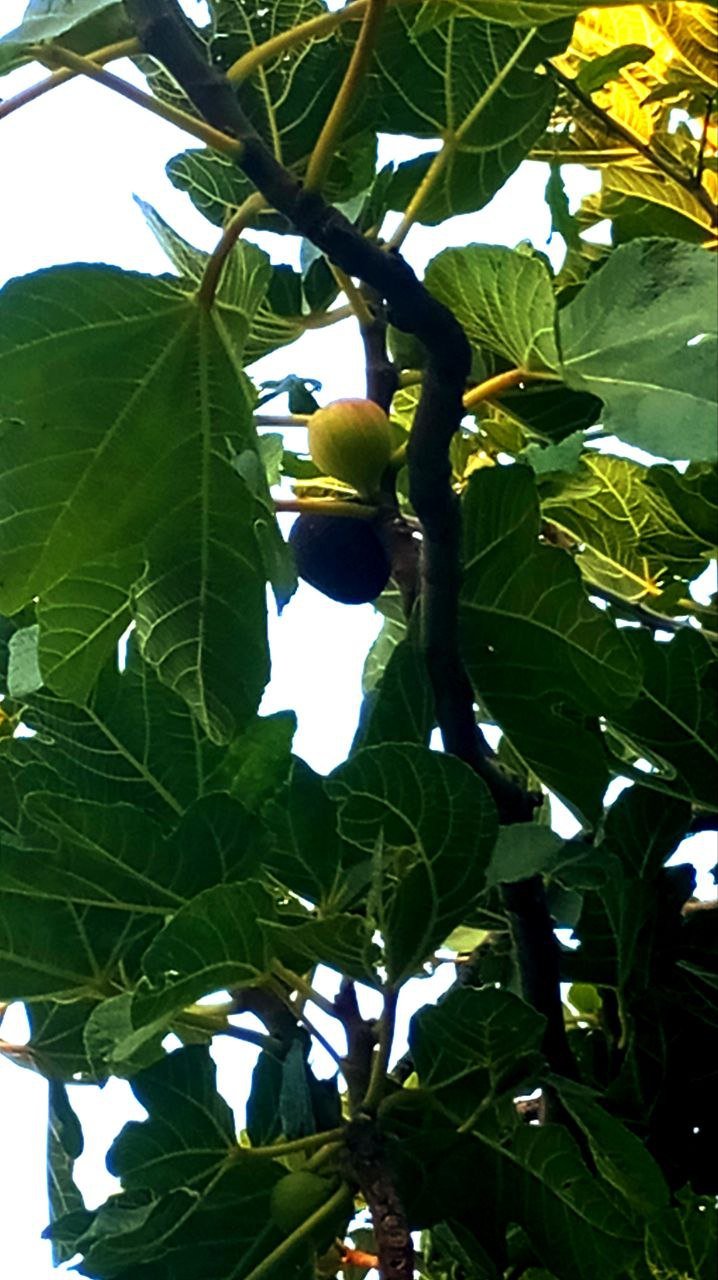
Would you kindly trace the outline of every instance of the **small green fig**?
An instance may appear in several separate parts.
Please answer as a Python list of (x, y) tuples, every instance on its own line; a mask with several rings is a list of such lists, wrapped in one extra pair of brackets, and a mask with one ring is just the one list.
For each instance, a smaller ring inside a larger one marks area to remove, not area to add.
[(309, 1171), (297, 1171), (289, 1173), (278, 1181), (271, 1192), (270, 1211), (272, 1219), (283, 1233), (290, 1234), (300, 1226), (331, 1198), (332, 1186), (327, 1180)]
[(391, 430), (388, 416), (380, 406), (367, 399), (345, 399), (336, 401), (312, 414), (308, 422), (309, 448), (313, 460), (323, 474), (331, 476), (353, 487), (363, 496), (370, 496), (376, 493), (382, 474), (390, 459), (393, 447)]

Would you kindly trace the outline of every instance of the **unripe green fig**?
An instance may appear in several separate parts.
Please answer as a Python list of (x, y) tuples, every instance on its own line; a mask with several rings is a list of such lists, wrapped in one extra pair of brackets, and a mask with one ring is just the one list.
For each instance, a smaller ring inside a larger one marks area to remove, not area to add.
[(332, 1185), (327, 1180), (309, 1171), (299, 1171), (289, 1173), (278, 1181), (272, 1190), (270, 1202), (270, 1212), (273, 1221), (285, 1235), (289, 1235), (301, 1225), (330, 1199), (332, 1192)]
[(345, 399), (336, 401), (314, 413), (308, 421), (309, 449), (313, 460), (322, 473), (333, 477), (353, 487), (361, 494), (367, 496), (374, 494), (391, 456), (393, 447), (391, 431), (388, 416), (380, 406), (367, 399)]
[(293, 549), (298, 573), (306, 582), (336, 601), (346, 604), (368, 603), (377, 598), (387, 585), (391, 571), (389, 556), (370, 521), (327, 515), (302, 514), (294, 521), (288, 539)]

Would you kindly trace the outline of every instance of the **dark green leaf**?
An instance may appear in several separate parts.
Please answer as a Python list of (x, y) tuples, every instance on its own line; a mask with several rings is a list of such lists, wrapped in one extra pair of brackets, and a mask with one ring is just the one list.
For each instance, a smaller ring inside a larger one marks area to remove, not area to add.
[[(538, 545), (539, 516), (531, 472), (524, 466), (489, 468), (473, 477), (464, 501), (465, 544), (462, 601), (464, 655), (477, 693), (521, 757), (543, 781), (592, 818), (596, 817), (609, 778), (596, 717), (619, 705), (628, 706), (639, 691), (640, 667), (625, 638), (586, 598), (575, 565), (565, 552)], [(561, 621), (563, 616), (572, 618), (570, 628)]]
[(718, 386), (714, 309), (715, 265), (699, 247), (665, 239), (644, 239), (619, 247), (570, 304), (559, 313), (559, 328), (565, 381), (575, 389), (593, 392), (604, 400), (604, 426), (625, 441), (662, 457), (695, 460), (714, 459), (718, 451), (715, 421)]
[(581, 64), (575, 82), (584, 93), (591, 94), (602, 88), (607, 82), (618, 79), (622, 67), (637, 63), (645, 63), (653, 57), (653, 50), (646, 45), (631, 43), (618, 46), (606, 54), (597, 56)]
[(460, 760), (417, 746), (405, 744), (363, 748), (332, 774), (327, 784), (330, 795), (339, 801), (340, 832), (372, 858), (372, 889), (370, 905), (384, 940), (384, 960), (392, 983), (410, 976), (465, 918), (484, 886), (487, 861), (498, 830), (495, 810), (486, 787)]

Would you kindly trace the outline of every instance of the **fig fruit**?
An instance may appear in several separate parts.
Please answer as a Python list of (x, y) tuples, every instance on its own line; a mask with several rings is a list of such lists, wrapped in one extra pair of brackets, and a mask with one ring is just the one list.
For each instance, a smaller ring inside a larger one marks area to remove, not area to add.
[(297, 1171), (289, 1173), (276, 1183), (271, 1193), (270, 1212), (273, 1221), (285, 1235), (289, 1235), (331, 1198), (332, 1186), (327, 1180), (309, 1171)]
[(389, 556), (371, 523), (364, 520), (326, 515), (302, 514), (295, 521), (289, 533), (289, 542), (294, 552), (298, 574), (308, 583), (334, 600), (346, 604), (369, 603), (378, 597), (387, 585), (391, 570)]
[(309, 449), (313, 460), (323, 474), (331, 476), (353, 487), (362, 495), (369, 496), (376, 492), (383, 472), (389, 461), (393, 448), (391, 431), (388, 416), (380, 406), (367, 399), (345, 399), (336, 401), (314, 413), (308, 421)]

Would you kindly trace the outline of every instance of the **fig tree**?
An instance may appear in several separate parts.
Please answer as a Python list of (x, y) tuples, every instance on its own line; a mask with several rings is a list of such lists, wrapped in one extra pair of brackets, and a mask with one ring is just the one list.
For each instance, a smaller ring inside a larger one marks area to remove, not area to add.
[(336, 601), (346, 604), (370, 603), (379, 596), (388, 583), (391, 567), (387, 552), (370, 522), (352, 517), (340, 517), (328, 515), (302, 514), (294, 522), (289, 535), (289, 542), (293, 549), (298, 573), (306, 582)]
[(363, 496), (370, 496), (376, 492), (383, 472), (389, 461), (393, 448), (389, 419), (383, 409), (372, 401), (364, 399), (345, 399), (336, 401), (314, 413), (308, 423), (309, 447), (313, 460), (322, 472), (352, 486)]

